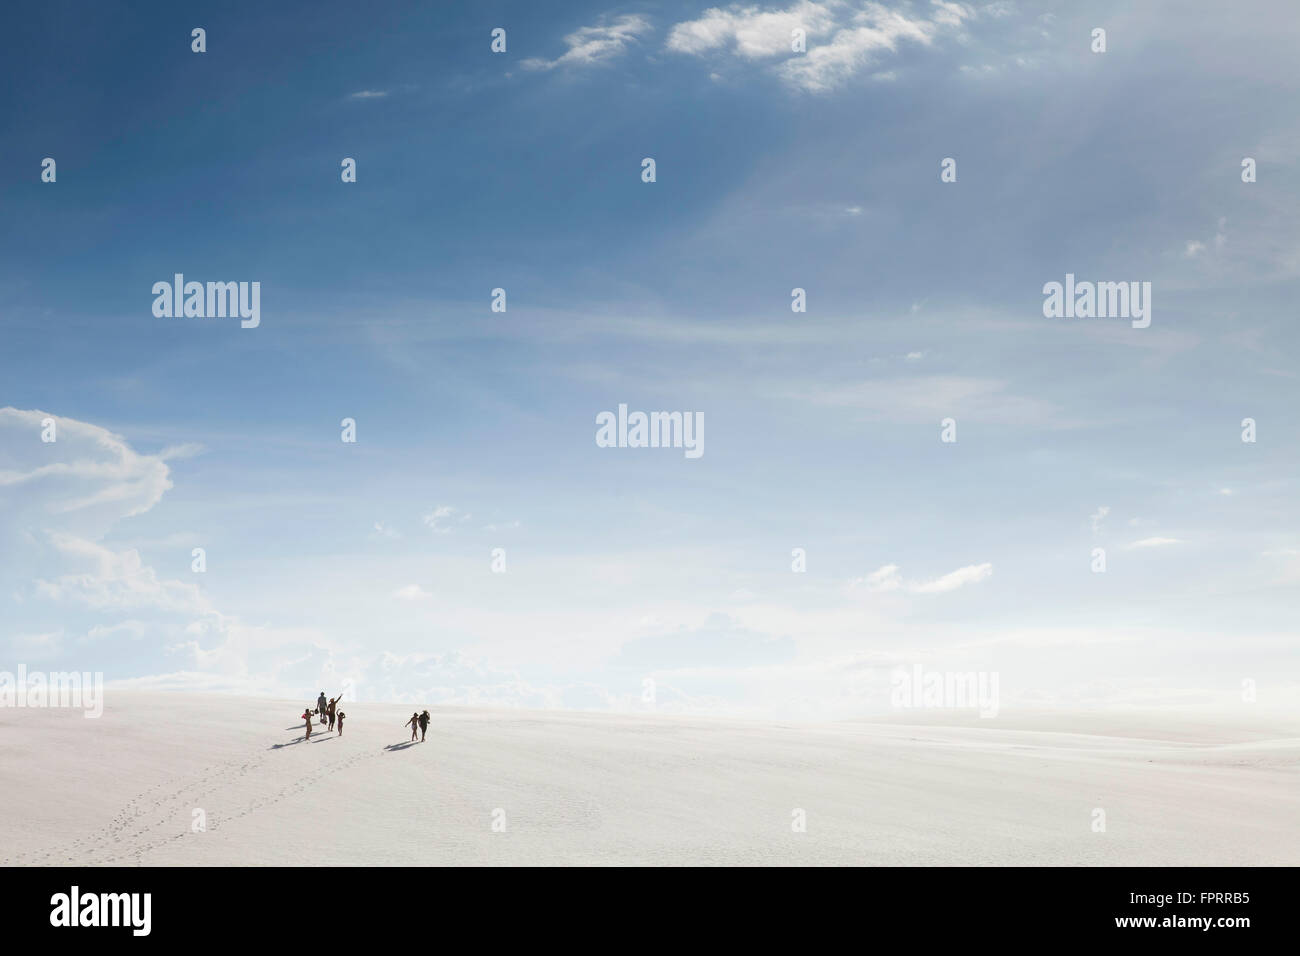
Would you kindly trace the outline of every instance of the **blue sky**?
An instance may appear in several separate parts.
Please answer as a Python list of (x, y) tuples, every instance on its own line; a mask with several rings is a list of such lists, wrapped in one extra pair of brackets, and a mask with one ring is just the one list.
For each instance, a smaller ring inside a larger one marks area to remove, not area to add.
[[(892, 666), (1000, 672), (1004, 705), (1238, 702), (1241, 679), (1256, 679), (1261, 703), (1294, 699), (1299, 561), (1295, 299), (1300, 277), (1297, 13), (1290, 3), (1199, 4), (802, 2), (790, 4), (347, 5), (45, 5), (7, 15), (0, 190), (0, 409), (0, 645), (11, 668), (96, 670), (131, 684), (302, 696), (352, 679), (361, 698), (642, 710), (643, 679), (654, 678), (659, 710), (827, 718), (886, 708)], [(702, 412), (706, 454), (690, 461), (675, 449), (597, 448), (594, 417), (618, 407)], [(1043, 317), (1043, 284), (1065, 277), (1153, 283), (1152, 323)], [(180, 272), (197, 281), (260, 281), (262, 323), (153, 316), (151, 286)], [(791, 24), (807, 29), (807, 53), (790, 52)], [(44, 417), (59, 419), (59, 441), (39, 441)], [(357, 183), (340, 182), (342, 158), (357, 159)], [(342, 418), (357, 420), (357, 443), (340, 442)], [(491, 573), (491, 549), (506, 549), (507, 573)], [(207, 52), (190, 52), (192, 28), (207, 30)], [(939, 181), (944, 157), (957, 159), (957, 182)], [(807, 290), (808, 312), (791, 312), (792, 288)], [(57, 160), (57, 182), (41, 183), (42, 158)], [(191, 548), (206, 549), (207, 572), (191, 572)], [(806, 549), (807, 573), (791, 572), (791, 549)], [(489, 50), (494, 27), (507, 30), (507, 52)], [(1256, 159), (1258, 181), (1242, 183), (1242, 158)], [(957, 442), (939, 441), (945, 417), (957, 420)], [(642, 158), (655, 158), (657, 182), (641, 182)], [(1240, 441), (1245, 417), (1257, 420), (1258, 441)], [(1096, 547), (1107, 551), (1107, 573), (1089, 570)], [(1107, 30), (1106, 53), (1090, 50), (1095, 27)], [(496, 287), (507, 290), (507, 312), (489, 309)]]

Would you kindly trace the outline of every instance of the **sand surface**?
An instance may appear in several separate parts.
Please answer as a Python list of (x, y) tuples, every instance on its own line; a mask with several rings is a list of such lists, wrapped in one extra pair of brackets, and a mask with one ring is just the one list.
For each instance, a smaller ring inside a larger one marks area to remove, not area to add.
[[(994, 721), (917, 711), (885, 720), (802, 725), (657, 716), (463, 709), (436, 709), (426, 742), (407, 745), (409, 705), (349, 703), (344, 735), (318, 731), (303, 741), (300, 702), (186, 694), (111, 692), (99, 720), (65, 709), (0, 709), (0, 863), (7, 865), (436, 865), (445, 864), (1300, 865), (1300, 721), (1270, 717), (1086, 714), (1002, 715)], [(1105, 833), (1092, 832), (1093, 808), (1105, 810)], [(806, 814), (806, 833), (791, 829), (796, 809)], [(206, 828), (192, 826), (199, 809)]]

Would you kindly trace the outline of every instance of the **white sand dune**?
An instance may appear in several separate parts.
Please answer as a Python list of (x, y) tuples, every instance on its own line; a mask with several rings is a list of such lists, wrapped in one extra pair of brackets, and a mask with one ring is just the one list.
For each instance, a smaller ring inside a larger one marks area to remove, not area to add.
[[(984, 721), (921, 713), (902, 718), (809, 726), (671, 717), (463, 709), (436, 709), (427, 742), (406, 746), (409, 706), (351, 703), (344, 736), (322, 732), (303, 742), (298, 702), (201, 695), (110, 692), (100, 720), (61, 709), (0, 709), (0, 861), (7, 865), (636, 864), (1300, 865), (1300, 724), (1293, 720), (1090, 715), (1004, 716)], [(1093, 808), (1105, 809), (1106, 833), (1092, 832)], [(807, 831), (792, 832), (794, 809), (806, 811)], [(194, 809), (206, 813), (206, 830), (191, 830)], [(496, 809), (504, 811), (505, 833), (491, 829)]]

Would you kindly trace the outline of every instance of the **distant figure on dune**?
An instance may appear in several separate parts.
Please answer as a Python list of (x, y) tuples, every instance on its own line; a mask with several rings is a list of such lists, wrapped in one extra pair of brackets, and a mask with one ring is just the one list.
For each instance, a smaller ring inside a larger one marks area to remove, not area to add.
[(415, 741), (418, 728), (419, 716), (417, 713), (413, 713), (412, 717), (402, 726), (410, 726), (412, 731), (411, 736), (411, 741)]
[(305, 709), (302, 716), (305, 722), (306, 734), (305, 739), (310, 739), (312, 729), (311, 716), (311, 712)]
[(340, 710), (337, 714), (337, 731), (339, 736), (342, 735), (345, 713)]
[(427, 729), (430, 719), (429, 711), (426, 709), (420, 714), (418, 719), (421, 736), (421, 742), (424, 742)]

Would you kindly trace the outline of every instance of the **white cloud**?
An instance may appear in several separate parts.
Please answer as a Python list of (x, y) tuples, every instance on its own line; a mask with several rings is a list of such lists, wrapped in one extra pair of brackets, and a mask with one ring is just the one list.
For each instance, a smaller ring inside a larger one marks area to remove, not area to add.
[(422, 521), (436, 533), (449, 533), (455, 525), (471, 519), (472, 515), (460, 511), (452, 506), (440, 505), (432, 512), (423, 516)]
[(929, 375), (887, 380), (872, 380), (842, 384), (821, 382), (789, 392), (790, 399), (856, 411), (870, 420), (938, 425), (943, 418), (953, 414), (960, 421), (977, 421), (994, 424), (1044, 425), (1068, 428), (1071, 423), (1062, 419), (1053, 405), (1039, 399), (1007, 394), (1005, 381), (961, 376)]
[(63, 631), (53, 631), (48, 633), (30, 634), (19, 634), (10, 639), (11, 650), (27, 653), (48, 650), (57, 647), (63, 640)]
[(973, 11), (966, 5), (948, 0), (931, 0), (932, 5), (936, 8), (932, 18), (934, 22), (943, 26), (957, 27), (973, 15)]
[(1092, 531), (1095, 533), (1099, 531), (1103, 519), (1109, 514), (1110, 510), (1109, 506), (1102, 505), (1098, 508), (1097, 512), (1089, 516), (1089, 520)]
[[(835, 88), (855, 74), (874, 65), (905, 42), (928, 46), (942, 32), (958, 29), (976, 14), (966, 4), (932, 0), (930, 17), (912, 16), (874, 2), (852, 3), (842, 0), (803, 0), (783, 9), (771, 10), (737, 4), (707, 10), (700, 18), (678, 23), (670, 30), (666, 47), (676, 53), (699, 56), (724, 52), (749, 61), (785, 57), (777, 72), (790, 86), (817, 93)], [(802, 27), (808, 39), (806, 53), (792, 51), (792, 30)], [(895, 79), (892, 71), (875, 74), (879, 79)]]
[(891, 564), (883, 566), (866, 577), (853, 580), (849, 589), (871, 593), (893, 592), (902, 590), (914, 594), (930, 594), (945, 593), (959, 588), (967, 584), (976, 583), (990, 577), (993, 571), (991, 562), (963, 567), (929, 581), (904, 581), (897, 565)]
[(1164, 537), (1150, 537), (1135, 541), (1126, 546), (1129, 549), (1139, 549), (1159, 547), (1163, 547), (1183, 543), (1181, 539)]
[[(1217, 220), (1215, 233), (1212, 240), (1213, 248), (1215, 253), (1223, 253), (1227, 247), (1228, 237), (1226, 231), (1226, 217), (1221, 217)], [(1197, 258), (1206, 253), (1209, 247), (1206, 242), (1196, 239), (1185, 240), (1184, 249), (1184, 257), (1189, 258)]]
[(98, 610), (152, 609), (202, 615), (214, 612), (195, 584), (172, 580), (161, 580), (153, 568), (143, 563), (139, 552), (133, 549), (117, 553), (97, 543), (65, 533), (55, 532), (49, 535), (51, 544), (78, 570), (74, 573), (61, 575), (53, 580), (37, 579), (36, 595), (55, 600), (71, 600)]
[(188, 442), (169, 446), (157, 454), (157, 458), (164, 461), (168, 460), (192, 458), (202, 454), (208, 449), (202, 443)]
[(854, 582), (854, 584), (864, 586), (866, 590), (873, 593), (878, 592), (898, 590), (902, 585), (900, 572), (897, 565), (890, 564), (883, 566), (863, 579)]
[(351, 100), (366, 100), (382, 98), (388, 96), (388, 91), (384, 90), (363, 90), (352, 93), (348, 98)]
[(583, 67), (604, 63), (622, 54), (628, 46), (651, 29), (651, 23), (640, 15), (624, 15), (611, 22), (581, 28), (563, 38), (568, 50), (555, 60), (532, 58), (521, 61), (521, 67), (533, 70), (548, 70), (560, 67)]
[(119, 635), (124, 635), (131, 639), (139, 639), (145, 634), (146, 626), (143, 622), (136, 620), (126, 620), (110, 626), (97, 625), (90, 628), (87, 635), (90, 640), (112, 639)]
[(432, 597), (431, 592), (427, 591), (417, 584), (410, 584), (393, 592), (392, 597), (398, 600), (411, 602), (428, 599)]
[[(18, 490), (15, 507), (34, 507), (50, 515), (99, 509), (111, 513), (112, 520), (139, 514), (151, 509), (172, 486), (169, 470), (162, 457), (136, 453), (120, 436), (98, 426), (40, 411), (0, 407), (0, 487)], [(56, 440), (49, 444), (41, 442), (42, 421), (53, 418)], [(38, 484), (49, 491), (36, 494), (30, 489)]]
[(986, 579), (992, 575), (993, 570), (991, 562), (963, 567), (931, 581), (913, 585), (909, 588), (915, 593), (927, 594), (948, 592), (962, 587), (967, 584), (976, 583)]
[(714, 8), (706, 10), (700, 18), (676, 24), (668, 35), (667, 48), (675, 52), (697, 55), (722, 48), (746, 59), (754, 59), (792, 53), (792, 31), (796, 28), (804, 29), (808, 37), (826, 36), (835, 25), (835, 15), (831, 10), (841, 4), (833, 1), (820, 3), (803, 0), (784, 10), (766, 11), (754, 6), (733, 5), (725, 9)]
[[(938, 31), (941, 21), (912, 20), (901, 13), (870, 4), (867, 9), (854, 16), (852, 27), (838, 31), (829, 43), (812, 46), (804, 56), (787, 60), (779, 70), (780, 75), (789, 83), (810, 92), (823, 92), (839, 86), (858, 71), (877, 62), (883, 54), (896, 51), (901, 40), (929, 46)], [(945, 14), (942, 26), (951, 26), (951, 15)]]
[(372, 537), (381, 538), (392, 539), (401, 538), (400, 533), (381, 521), (376, 521), (373, 526)]

